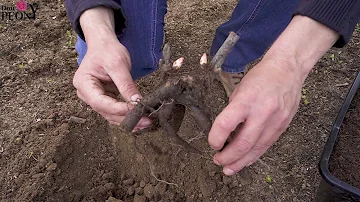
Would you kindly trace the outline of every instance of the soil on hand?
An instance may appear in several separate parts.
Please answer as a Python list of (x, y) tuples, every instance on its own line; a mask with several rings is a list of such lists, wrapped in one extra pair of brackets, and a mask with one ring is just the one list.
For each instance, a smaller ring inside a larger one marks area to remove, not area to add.
[[(203, 155), (190, 153), (173, 144), (163, 130), (149, 131), (137, 137), (121, 132), (118, 126), (111, 126), (87, 105), (77, 98), (76, 91), (72, 85), (72, 78), (77, 68), (77, 56), (74, 46), (76, 37), (72, 30), (67, 18), (63, 1), (44, 0), (39, 3), (36, 20), (22, 20), (0, 21), (1, 48), (0, 55), (0, 201), (107, 201), (111, 202), (180, 201), (252, 201), (257, 202), (290, 201), (294, 202), (313, 201), (319, 177), (317, 166), (322, 149), (346, 93), (360, 66), (359, 32), (355, 33), (348, 46), (342, 49), (333, 49), (320, 60), (305, 83), (300, 109), (289, 128), (258, 162), (232, 177), (227, 177), (222, 174), (221, 169), (212, 162), (212, 156), (215, 152), (211, 149), (191, 115), (187, 112), (178, 135), (205, 154)], [(182, 75), (197, 75), (203, 72), (198, 65), (201, 54), (208, 52), (216, 27), (230, 18), (231, 12), (238, 1), (233, 0), (202, 1), (198, 0), (168, 0), (169, 10), (166, 20), (166, 41), (170, 44), (173, 51), (173, 60), (185, 56), (185, 65), (177, 74)], [(216, 116), (227, 104), (226, 95), (218, 82), (205, 102)], [(153, 91), (153, 87), (159, 82), (159, 74), (156, 72), (136, 82), (143, 95)], [(87, 119), (84, 123), (79, 121), (74, 122), (72, 116)], [(13, 5), (13, 1), (3, 0), (0, 4)], [(271, 183), (265, 179), (272, 178)]]
[(359, 89), (350, 106), (344, 121), (341, 127), (340, 133), (335, 145), (333, 154), (330, 159), (330, 171), (334, 176), (343, 181), (351, 185), (360, 189), (360, 169), (359, 171), (360, 163), (360, 92)]

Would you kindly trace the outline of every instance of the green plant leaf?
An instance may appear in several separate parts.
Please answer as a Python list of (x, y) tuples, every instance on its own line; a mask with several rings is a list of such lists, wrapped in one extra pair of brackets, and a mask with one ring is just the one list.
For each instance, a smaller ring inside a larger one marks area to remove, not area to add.
[(67, 30), (66, 35), (67, 39), (68, 37), (67, 45), (68, 47), (72, 47), (72, 41), (74, 36), (72, 35), (71, 31)]
[(24, 64), (22, 63), (17, 66), (21, 69), (23, 69), (24, 68)]
[(272, 183), (272, 179), (270, 175), (267, 175), (266, 178), (265, 178), (267, 183)]
[(302, 94), (305, 95), (306, 95), (307, 91), (307, 89), (303, 88), (302, 89)]
[(330, 59), (334, 61), (335, 60), (335, 56), (336, 55), (332, 54), (330, 55)]
[(306, 105), (310, 104), (309, 103), (309, 102), (306, 98), (304, 101), (305, 106)]

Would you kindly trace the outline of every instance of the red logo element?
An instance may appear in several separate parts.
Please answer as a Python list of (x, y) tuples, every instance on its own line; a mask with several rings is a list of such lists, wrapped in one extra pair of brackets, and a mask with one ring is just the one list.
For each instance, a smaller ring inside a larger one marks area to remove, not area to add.
[(17, 10), (22, 11), (26, 11), (27, 7), (27, 3), (23, 0), (21, 0), (17, 2), (16, 5)]

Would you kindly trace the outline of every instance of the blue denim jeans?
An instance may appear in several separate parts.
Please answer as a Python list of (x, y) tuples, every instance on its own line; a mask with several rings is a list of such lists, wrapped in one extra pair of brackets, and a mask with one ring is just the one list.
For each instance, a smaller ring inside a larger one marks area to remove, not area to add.
[[(233, 12), (230, 20), (218, 27), (209, 53), (213, 56), (222, 44), (228, 35), (230, 31), (234, 31), (240, 36), (240, 40), (229, 54), (224, 63), (222, 69), (227, 72), (241, 72), (245, 69), (246, 65), (260, 57), (276, 39), (289, 23), (292, 17), (292, 13), (299, 0), (240, 0)], [(121, 0), (121, 5), (127, 20), (127, 28), (119, 40), (128, 50), (131, 57), (132, 67), (131, 74), (134, 80), (147, 75), (157, 69), (159, 59), (163, 56), (161, 52), (164, 38), (164, 18), (167, 11), (167, 0)], [(86, 53), (87, 47), (84, 41), (78, 38), (76, 45), (76, 49), (79, 55), (78, 63), (80, 64)]]

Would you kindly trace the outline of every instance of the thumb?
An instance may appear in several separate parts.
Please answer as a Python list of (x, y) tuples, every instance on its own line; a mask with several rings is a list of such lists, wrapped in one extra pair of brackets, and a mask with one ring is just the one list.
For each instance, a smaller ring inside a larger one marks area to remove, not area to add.
[(114, 83), (118, 89), (121, 95), (125, 101), (135, 101), (141, 97), (139, 90), (138, 90), (136, 85), (131, 76), (130, 71), (131, 67), (130, 66), (130, 60), (129, 58), (125, 56), (124, 58), (121, 58), (109, 64), (106, 68), (109, 75)]

